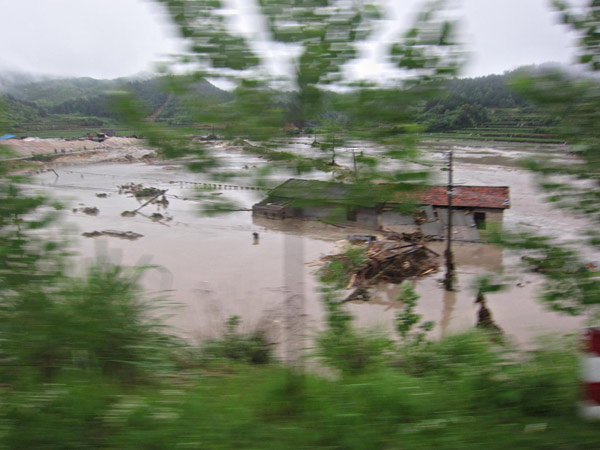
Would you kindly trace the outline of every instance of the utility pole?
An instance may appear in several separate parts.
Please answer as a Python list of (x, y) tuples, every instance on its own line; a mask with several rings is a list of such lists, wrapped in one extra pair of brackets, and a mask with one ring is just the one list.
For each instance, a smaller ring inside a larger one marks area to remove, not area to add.
[(447, 223), (447, 245), (445, 253), (446, 265), (446, 274), (444, 282), (445, 290), (450, 291), (454, 290), (455, 272), (452, 250), (452, 217), (453, 213), (452, 204), (452, 199), (454, 194), (453, 177), (453, 153), (451, 149), (449, 152), (448, 165), (448, 183), (447, 190), (448, 200)]
[(304, 239), (302, 235), (294, 235), (286, 233), (284, 237), (284, 259), (283, 263), (285, 292), (286, 296), (284, 301), (285, 315), (284, 324), (286, 360), (288, 368), (287, 373), (286, 388), (289, 402), (297, 402), (302, 400), (304, 384), (304, 366), (305, 312), (304, 255)]

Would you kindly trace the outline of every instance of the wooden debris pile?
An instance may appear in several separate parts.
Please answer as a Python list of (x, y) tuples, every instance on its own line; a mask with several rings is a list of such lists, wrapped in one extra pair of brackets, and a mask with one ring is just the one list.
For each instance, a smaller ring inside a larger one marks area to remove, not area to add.
[(438, 260), (440, 255), (424, 245), (425, 238), (421, 232), (415, 233), (387, 233), (383, 240), (368, 241), (363, 261), (356, 262), (356, 248), (337, 254), (327, 256), (321, 259), (322, 263), (327, 265), (321, 269), (321, 274), (331, 279), (336, 280), (329, 275), (337, 270), (347, 270), (345, 280), (338, 286), (354, 290), (345, 300), (369, 300), (369, 287), (374, 285), (381, 281), (398, 284), (408, 279), (423, 277), (438, 271), (439, 265)]
[(80, 208), (75, 208), (72, 210), (75, 214), (79, 211), (85, 213), (83, 214), (95, 216), (99, 214), (100, 210), (96, 207), (84, 207)]
[(153, 204), (167, 208), (169, 203), (165, 195), (167, 190), (162, 190), (152, 187), (144, 187), (143, 185), (131, 183), (119, 186), (119, 194), (131, 194), (139, 201), (147, 200), (140, 207), (133, 211), (124, 211), (121, 215), (124, 217), (133, 217), (140, 210), (149, 204)]
[(394, 238), (375, 242), (370, 245), (367, 254), (368, 259), (351, 275), (347, 288), (360, 287), (382, 281), (393, 283), (402, 283), (405, 279), (422, 277), (437, 272), (439, 266), (437, 259), (440, 255), (428, 248), (419, 241), (415, 241), (416, 237), (409, 235), (401, 241)]

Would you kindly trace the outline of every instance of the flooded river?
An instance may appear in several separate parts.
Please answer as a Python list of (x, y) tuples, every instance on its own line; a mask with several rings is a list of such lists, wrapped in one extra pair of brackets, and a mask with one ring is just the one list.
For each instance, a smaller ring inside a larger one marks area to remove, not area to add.
[[(321, 327), (323, 315), (319, 299), (319, 288), (311, 262), (330, 252), (351, 230), (305, 222), (275, 221), (253, 218), (249, 210), (212, 217), (198, 215), (200, 202), (195, 199), (196, 183), (203, 181), (202, 176), (188, 173), (179, 165), (133, 163), (63, 165), (56, 168), (57, 176), (51, 171), (35, 175), (30, 187), (60, 199), (70, 207), (65, 210), (65, 223), (70, 229), (78, 260), (90, 265), (100, 254), (121, 265), (152, 264), (142, 280), (149, 296), (160, 296), (170, 301), (168, 323), (189, 339), (197, 340), (222, 334), (224, 321), (233, 313), (242, 317), (242, 329), (249, 331), (260, 325), (276, 340), (281, 340), (286, 312), (284, 302), (286, 295), (285, 267), (298, 266), (305, 298), (304, 310), (309, 336)], [(440, 286), (441, 273), (416, 281), (416, 291), (421, 296), (418, 309), (425, 319), (437, 323), (432, 333), (436, 337), (473, 327), (477, 312), (471, 285), (477, 275), (502, 269), (515, 275), (509, 290), (488, 296), (488, 306), (498, 324), (514, 341), (527, 346), (540, 334), (576, 331), (583, 320), (547, 311), (537, 299), (542, 283), (541, 277), (518, 268), (519, 255), (483, 244), (456, 244), (459, 291), (447, 293)], [(456, 146), (455, 180), (459, 183), (510, 186), (511, 208), (505, 212), (504, 223), (507, 227), (524, 227), (528, 230), (574, 240), (586, 224), (584, 219), (574, 218), (543, 204), (531, 174), (515, 167), (514, 160), (524, 154), (541, 156), (565, 150), (555, 147), (480, 146), (476, 148)], [(381, 285), (370, 302), (348, 303), (357, 326), (392, 331), (395, 314), (402, 305), (396, 300), (399, 286)], [(131, 182), (167, 190), (168, 206), (147, 205), (135, 217), (122, 217), (121, 212), (138, 208), (142, 204), (131, 196), (119, 193), (118, 186)], [(224, 188), (217, 194), (234, 199), (246, 209), (264, 197), (264, 191)], [(261, 159), (238, 152), (226, 155), (229, 169), (236, 170), (263, 163)], [(80, 233), (104, 230), (132, 231), (144, 236), (136, 240), (123, 240), (109, 236), (85, 238)], [(430, 160), (437, 164), (440, 183), (446, 174), (438, 170), (443, 164), (442, 145), (434, 144), (427, 152)], [(302, 253), (298, 256), (285, 250), (292, 236), (302, 236)], [(98, 207), (98, 215), (92, 216), (72, 210), (83, 207)], [(160, 212), (166, 219), (153, 221), (150, 215)], [(433, 243), (432, 249), (442, 251), (443, 243)], [(258, 244), (252, 237), (259, 232)]]

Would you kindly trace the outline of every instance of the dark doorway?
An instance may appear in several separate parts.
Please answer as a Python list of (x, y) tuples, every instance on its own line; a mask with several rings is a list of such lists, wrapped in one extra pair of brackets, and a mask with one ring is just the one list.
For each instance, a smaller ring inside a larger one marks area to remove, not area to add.
[(354, 208), (347, 208), (346, 215), (346, 219), (349, 221), (355, 221), (357, 220), (357, 216), (356, 209)]
[(474, 215), (474, 219), (477, 229), (486, 229), (486, 214), (482, 212), (475, 212)]

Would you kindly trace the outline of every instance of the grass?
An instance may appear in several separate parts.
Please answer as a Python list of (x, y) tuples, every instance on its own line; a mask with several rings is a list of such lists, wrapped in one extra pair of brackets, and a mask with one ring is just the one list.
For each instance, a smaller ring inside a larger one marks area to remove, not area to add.
[(539, 449), (590, 449), (600, 447), (600, 436), (596, 425), (580, 421), (574, 412), (577, 395), (577, 356), (567, 348), (545, 350), (509, 364), (479, 333), (467, 333), (444, 341), (406, 350), (390, 357), (396, 367), (382, 367), (367, 373), (346, 375), (334, 380), (311, 374), (295, 377), (285, 368), (276, 364), (261, 366), (220, 360), (204, 366), (184, 369), (155, 385), (124, 387), (93, 373), (70, 373), (52, 384), (5, 394), (0, 419), (6, 448), (112, 448), (127, 449), (150, 448), (244, 448), (445, 449), (516, 448)]

